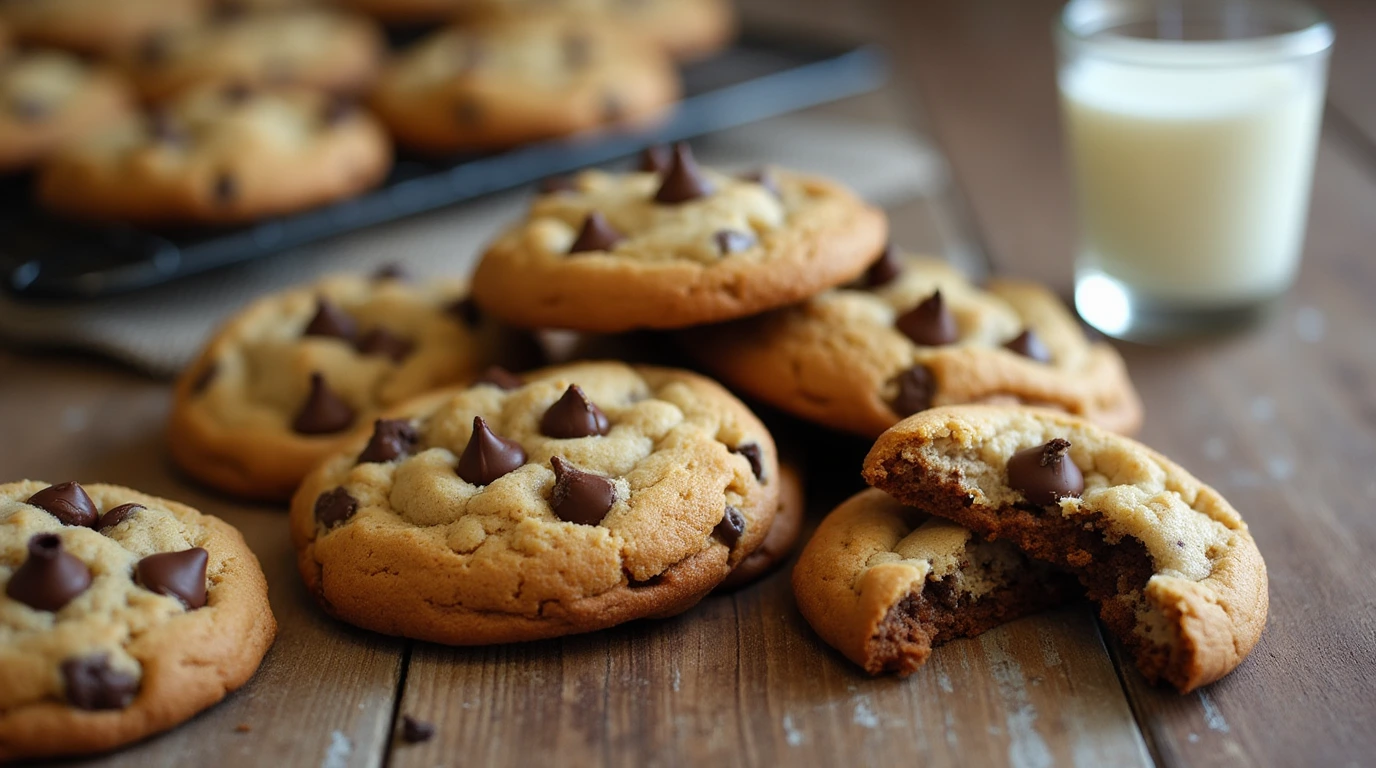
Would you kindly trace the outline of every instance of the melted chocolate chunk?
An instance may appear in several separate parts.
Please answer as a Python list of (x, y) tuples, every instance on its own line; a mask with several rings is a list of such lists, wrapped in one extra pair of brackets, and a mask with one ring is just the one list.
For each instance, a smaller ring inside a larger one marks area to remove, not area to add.
[(1050, 363), (1052, 359), (1051, 353), (1036, 333), (1030, 328), (1026, 328), (1021, 334), (1004, 345), (1006, 349), (1042, 363)]
[(300, 434), (310, 435), (338, 433), (348, 429), (354, 423), (355, 413), (353, 408), (330, 389), (326, 383), (323, 375), (317, 372), (311, 375), (310, 390), (307, 399), (292, 423), (293, 430)]
[(758, 242), (754, 234), (730, 230), (722, 230), (714, 233), (714, 240), (720, 252), (724, 255), (746, 250), (752, 247)]
[(5, 591), (8, 597), (40, 611), (57, 612), (90, 587), (92, 579), (89, 569), (82, 561), (64, 551), (61, 537), (51, 533), (39, 533), (29, 539), (27, 559), (11, 575)]
[(608, 251), (625, 238), (611, 226), (600, 212), (594, 211), (588, 214), (577, 237), (569, 249), (570, 254), (594, 251)]
[(397, 363), (404, 361), (414, 350), (414, 343), (393, 333), (382, 327), (372, 329), (361, 338), (356, 346), (357, 351), (368, 356), (385, 356)]
[(524, 465), (526, 461), (526, 454), (517, 442), (497, 436), (488, 426), (483, 417), (475, 417), (472, 436), (459, 459), (456, 469), (458, 476), (471, 484), (485, 486)]
[(679, 204), (712, 194), (715, 188), (706, 178), (697, 164), (687, 144), (679, 143), (674, 146), (672, 159), (661, 185), (654, 198), (656, 202), (666, 204)]
[(550, 406), (542, 416), (540, 424), (542, 434), (556, 439), (568, 439), (602, 435), (606, 435), (610, 428), (608, 418), (598, 407), (589, 400), (581, 388), (576, 384), (572, 384), (565, 392), (560, 399)]
[(234, 177), (227, 172), (223, 172), (217, 176), (212, 189), (213, 198), (218, 204), (227, 205), (235, 201), (238, 196), (238, 184)]
[(516, 375), (499, 366), (494, 365), (486, 369), (474, 382), (474, 386), (483, 385), (494, 386), (505, 391), (510, 391), (518, 389), (524, 386), (524, 382)]
[(939, 290), (938, 290), (912, 310), (898, 317), (895, 323), (896, 327), (916, 344), (927, 346), (940, 346), (953, 343), (959, 339), (959, 331), (954, 317), (947, 308)]
[(145, 508), (144, 506), (136, 503), (126, 503), (106, 511), (100, 518), (97, 527), (99, 531), (103, 533), (117, 526), (126, 520), (134, 513)]
[(564, 521), (587, 525), (598, 525), (617, 499), (614, 483), (608, 478), (578, 469), (561, 457), (555, 456), (550, 459), (556, 479), (549, 501), (556, 516)]
[(316, 313), (303, 330), (303, 336), (318, 336), (339, 338), (351, 342), (357, 334), (357, 324), (354, 319), (333, 303), (322, 297), (318, 297)]
[(359, 503), (348, 491), (341, 487), (337, 487), (318, 496), (314, 506), (314, 515), (318, 524), (329, 530), (337, 527), (348, 521), (357, 511)]
[(746, 528), (746, 521), (741, 512), (735, 507), (731, 505), (726, 505), (722, 520), (714, 527), (714, 534), (730, 548), (735, 546), (743, 534)]
[(408, 743), (414, 744), (427, 741), (435, 735), (435, 726), (431, 723), (418, 720), (409, 715), (403, 715), (402, 721), (402, 738)]
[(419, 441), (419, 435), (410, 421), (398, 419), (394, 420), (379, 419), (375, 421), (374, 430), (369, 442), (358, 458), (358, 463), (386, 463), (409, 455)]
[(754, 477), (759, 481), (764, 481), (764, 470), (763, 453), (761, 448), (757, 443), (752, 442), (745, 443), (730, 449), (734, 453), (739, 454), (747, 459), (751, 467)]
[(897, 378), (898, 392), (890, 404), (895, 413), (902, 417), (908, 416), (931, 407), (937, 390), (936, 378), (929, 368), (923, 365), (916, 365), (899, 374)]
[(133, 675), (110, 668), (108, 654), (100, 653), (95, 655), (64, 660), (60, 666), (67, 700), (74, 707), (85, 710), (105, 710), (122, 709), (134, 702), (140, 683)]
[(892, 245), (887, 245), (877, 260), (867, 269), (864, 280), (865, 287), (873, 289), (888, 284), (901, 275), (903, 271), (903, 265), (901, 257)]
[(158, 594), (175, 597), (191, 610), (203, 607), (207, 600), (206, 570), (208, 562), (208, 552), (199, 546), (184, 551), (157, 553), (143, 558), (135, 565), (135, 581), (144, 588)]
[(655, 145), (646, 148), (640, 156), (638, 171), (643, 172), (661, 174), (668, 170), (672, 163), (673, 153), (672, 148), (666, 145)]
[(1056, 438), (1042, 445), (1018, 451), (1007, 462), (1008, 486), (1021, 493), (1028, 502), (1037, 506), (1055, 505), (1063, 497), (1078, 497), (1084, 490), (1083, 474), (1067, 455), (1072, 443), (1062, 438)]
[(99, 514), (94, 502), (80, 485), (74, 482), (63, 482), (41, 490), (29, 497), (25, 503), (44, 509), (66, 525), (89, 527), (95, 527)]
[(446, 313), (458, 319), (471, 329), (478, 326), (482, 319), (482, 313), (474, 300), (470, 296), (450, 303), (445, 309)]

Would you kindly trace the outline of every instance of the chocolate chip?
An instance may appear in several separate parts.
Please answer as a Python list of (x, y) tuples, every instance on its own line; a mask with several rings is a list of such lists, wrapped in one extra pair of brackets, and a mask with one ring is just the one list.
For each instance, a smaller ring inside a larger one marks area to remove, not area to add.
[(134, 676), (111, 668), (107, 653), (64, 660), (60, 665), (67, 701), (76, 708), (86, 710), (105, 710), (122, 709), (134, 702), (140, 683)]
[(483, 417), (475, 417), (472, 436), (459, 459), (456, 469), (458, 475), (467, 482), (480, 486), (487, 485), (525, 464), (526, 454), (517, 442), (499, 437), (489, 428)]
[(930, 369), (922, 365), (915, 365), (899, 374), (896, 380), (898, 392), (889, 405), (902, 418), (931, 407), (937, 390), (936, 378)]
[(512, 391), (520, 388), (525, 385), (521, 378), (499, 366), (490, 366), (474, 381), (473, 386), (490, 385), (505, 391)]
[(31, 96), (18, 96), (10, 102), (10, 112), (19, 122), (30, 123), (36, 123), (45, 119), (52, 111), (52, 105), (47, 101)]
[(566, 175), (548, 177), (541, 181), (539, 188), (540, 194), (552, 194), (578, 191), (578, 188), (573, 177)]
[(223, 172), (216, 177), (212, 190), (215, 201), (223, 205), (227, 205), (233, 202), (238, 196), (238, 184), (234, 177), (228, 172)]
[(621, 98), (613, 91), (607, 90), (602, 97), (602, 119), (604, 123), (613, 124), (622, 121), (625, 116), (625, 108)]
[(94, 503), (82, 487), (74, 482), (64, 482), (41, 490), (29, 497), (26, 503), (43, 509), (51, 514), (64, 524), (76, 526), (94, 527), (98, 519), (98, 511)]
[(343, 487), (338, 487), (319, 495), (314, 506), (314, 515), (317, 522), (328, 530), (335, 528), (351, 519), (357, 511), (359, 502), (347, 491)]
[(226, 85), (223, 89), (221, 93), (223, 100), (227, 103), (233, 105), (239, 105), (245, 103), (253, 97), (253, 89), (245, 83), (241, 82), (236, 82)]
[(1005, 348), (1024, 356), (1042, 363), (1050, 363), (1052, 358), (1051, 353), (1039, 337), (1031, 328), (1027, 328), (1018, 336), (1006, 344)]
[(136, 503), (125, 503), (106, 511), (100, 518), (96, 529), (103, 533), (119, 525), (127, 519), (134, 513), (145, 508), (144, 506)]
[(591, 60), (592, 44), (590, 39), (584, 35), (578, 34), (570, 34), (563, 39), (563, 53), (565, 65), (571, 69), (580, 69), (588, 65)]
[(458, 122), (464, 125), (475, 125), (480, 121), (482, 113), (482, 109), (476, 100), (470, 97), (462, 100), (455, 106), (455, 116)]
[(925, 346), (939, 346), (953, 343), (959, 339), (959, 331), (954, 317), (946, 307), (940, 291), (937, 290), (915, 308), (898, 317), (895, 324), (898, 329), (917, 344)]
[(1066, 497), (1077, 497), (1085, 490), (1082, 473), (1067, 454), (1072, 443), (1062, 438), (1055, 438), (1045, 444), (1018, 451), (1007, 462), (1008, 486), (1021, 493), (1029, 503), (1039, 506), (1055, 505), (1059, 499)]
[(722, 520), (714, 527), (714, 534), (730, 548), (735, 546), (746, 529), (746, 521), (741, 512), (735, 507), (727, 504)]
[(672, 162), (672, 148), (666, 145), (655, 145), (646, 148), (641, 154), (638, 170), (642, 172), (661, 174), (668, 170)]
[(191, 389), (193, 394), (199, 394), (203, 393), (218, 374), (218, 364), (212, 361), (203, 368), (193, 381)]
[(30, 537), (28, 544), (28, 558), (12, 574), (5, 590), (8, 597), (41, 611), (56, 612), (90, 587), (92, 579), (89, 569), (82, 561), (64, 551), (61, 538), (54, 533), (41, 533)]
[(359, 111), (357, 102), (352, 98), (340, 95), (333, 95), (326, 103), (322, 115), (322, 122), (327, 127), (332, 127), (342, 124), (356, 115)]
[(374, 425), (374, 430), (369, 442), (358, 458), (358, 463), (385, 463), (409, 455), (419, 441), (419, 436), (413, 425), (407, 420), (398, 420), (377, 419)]
[(569, 249), (569, 254), (593, 251), (609, 251), (620, 241), (625, 238), (611, 226), (600, 212), (594, 211), (588, 214), (577, 237)]
[(164, 110), (157, 110), (150, 113), (148, 125), (150, 135), (156, 142), (177, 147), (186, 145), (189, 140), (188, 135), (176, 118)]
[(414, 350), (414, 343), (382, 327), (376, 327), (367, 332), (359, 341), (356, 346), (357, 351), (366, 356), (385, 356), (397, 363), (404, 361)]
[(158, 594), (177, 598), (190, 610), (202, 608), (207, 602), (206, 571), (208, 561), (208, 552), (199, 546), (184, 551), (157, 553), (143, 558), (135, 565), (135, 581), (144, 588)]
[(724, 255), (746, 250), (754, 246), (757, 241), (753, 234), (730, 230), (722, 230), (714, 233), (714, 240), (720, 252)]
[(402, 722), (402, 738), (408, 743), (419, 743), (427, 741), (435, 735), (435, 726), (428, 722), (418, 720), (409, 715), (403, 715)]
[(403, 282), (409, 281), (410, 276), (405, 267), (398, 263), (394, 262), (389, 262), (378, 267), (372, 274), (370, 279), (374, 282), (396, 281)]
[(540, 426), (542, 434), (556, 439), (569, 439), (608, 434), (609, 422), (605, 414), (587, 398), (580, 386), (572, 384), (559, 399), (546, 410), (541, 419)]
[(781, 195), (775, 176), (766, 169), (760, 169), (741, 175), (742, 179), (762, 186), (768, 191), (777, 197)]
[(564, 521), (587, 525), (598, 525), (615, 502), (616, 496), (615, 486), (611, 480), (605, 477), (578, 469), (561, 457), (553, 456), (550, 461), (556, 478), (549, 501), (556, 516)]
[(712, 194), (715, 188), (703, 175), (686, 143), (679, 143), (674, 146), (672, 159), (661, 185), (654, 198), (656, 202), (668, 204), (679, 204)]
[(318, 336), (338, 338), (351, 341), (357, 336), (357, 324), (354, 319), (337, 306), (323, 297), (318, 297), (316, 313), (304, 328), (303, 336)]
[(481, 311), (474, 300), (470, 296), (453, 302), (444, 309), (446, 313), (458, 319), (471, 329), (478, 326), (482, 319)]
[(344, 401), (329, 388), (322, 374), (317, 372), (311, 375), (310, 390), (306, 401), (293, 421), (292, 427), (297, 433), (309, 435), (338, 433), (347, 429), (353, 424), (355, 413), (352, 407)]
[(144, 38), (138, 45), (137, 56), (140, 62), (147, 66), (155, 66), (164, 63), (167, 59), (170, 52), (170, 40), (166, 34), (153, 33)]
[(890, 283), (902, 274), (903, 270), (902, 260), (895, 248), (890, 243), (883, 251), (877, 260), (867, 269), (864, 280), (864, 285), (868, 288), (876, 288)]
[(761, 448), (757, 443), (751, 442), (742, 444), (730, 449), (734, 453), (741, 455), (747, 459), (751, 467), (753, 474), (758, 481), (764, 481), (764, 472), (763, 453)]

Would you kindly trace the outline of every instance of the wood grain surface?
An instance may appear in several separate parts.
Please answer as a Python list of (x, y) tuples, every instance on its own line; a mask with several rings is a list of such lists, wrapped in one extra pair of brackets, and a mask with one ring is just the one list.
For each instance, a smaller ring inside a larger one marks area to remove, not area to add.
[[(1376, 269), (1376, 112), (1371, 112), (1375, 45), (1357, 50), (1335, 58), (1329, 127), (1318, 166), (1311, 228), (1301, 280), (1263, 326), (1244, 334), (1183, 347), (1122, 347), (1148, 408), (1142, 438), (1220, 489), (1247, 517), (1271, 573), (1271, 618), (1257, 650), (1232, 676), (1189, 697), (1146, 685), (1082, 603), (938, 648), (927, 666), (906, 680), (870, 679), (816, 639), (793, 605), (786, 568), (735, 594), (711, 597), (685, 616), (583, 636), (521, 645), (454, 649), (378, 636), (329, 620), (313, 606), (295, 573), (282, 510), (225, 500), (171, 469), (161, 436), (169, 397), (167, 385), (82, 356), (0, 350), (0, 476), (119, 483), (184, 501), (239, 526), (265, 567), (281, 632), (258, 677), (223, 703), (171, 733), (87, 764), (143, 766), (770, 765), (1371, 765), (1376, 748), (1376, 574), (1368, 555), (1376, 546)], [(940, 199), (920, 200), (891, 211), (897, 241), (914, 249), (987, 256), (987, 266), (1069, 287), (1074, 212), (1060, 151), (1049, 32), (1055, 1), (936, 0), (875, 2), (757, 0), (751, 13), (789, 26), (873, 35), (894, 51), (893, 85), (883, 94), (830, 107), (843, 113), (907, 122), (936, 138), (950, 162), (952, 186)], [(807, 472), (811, 523), (860, 485), (858, 470), (866, 445), (765, 412), (781, 443), (800, 453)], [(1343, 41), (1376, 40), (1376, 12), (1369, 3), (1326, 1)], [(433, 740), (407, 745), (396, 732), (403, 714), (436, 724)]]

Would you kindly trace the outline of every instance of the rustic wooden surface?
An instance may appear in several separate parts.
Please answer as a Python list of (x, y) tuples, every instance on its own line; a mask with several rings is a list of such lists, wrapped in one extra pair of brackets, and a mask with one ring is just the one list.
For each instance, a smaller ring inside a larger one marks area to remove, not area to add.
[[(281, 633), (256, 679), (228, 700), (175, 731), (91, 764), (143, 766), (318, 765), (322, 766), (775, 764), (1072, 765), (1370, 765), (1375, 749), (1376, 573), (1366, 557), (1376, 546), (1376, 302), (1376, 216), (1376, 115), (1370, 97), (1376, 60), (1376, 10), (1358, 0), (1324, 2), (1340, 29), (1329, 124), (1319, 164), (1308, 250), (1300, 282), (1265, 326), (1243, 335), (1180, 348), (1123, 347), (1149, 412), (1142, 438), (1217, 486), (1247, 516), (1271, 572), (1271, 620), (1258, 648), (1234, 675), (1190, 697), (1146, 686), (1084, 606), (1074, 606), (939, 648), (928, 666), (907, 680), (868, 680), (814, 637), (793, 606), (785, 571), (670, 621), (638, 623), (593, 635), (507, 647), (452, 649), (363, 633), (323, 617), (297, 582), (281, 510), (228, 501), (178, 475), (168, 464), (161, 437), (168, 387), (104, 363), (75, 356), (0, 351), (0, 476), (121, 483), (185, 501), (241, 527), (268, 574)], [(1055, 3), (1047, 1), (941, 0), (856, 4), (818, 0), (760, 3), (751, 9), (783, 23), (875, 34), (895, 51), (894, 85), (882, 96), (855, 100), (833, 109), (905, 121), (931, 133), (949, 156), (954, 184), (947, 196), (892, 210), (898, 241), (910, 247), (958, 253), (984, 251), (992, 267), (1068, 286), (1073, 209), (1059, 149), (1048, 30)], [(781, 440), (804, 452), (814, 519), (859, 484), (857, 470), (865, 445), (776, 418)], [(438, 724), (434, 741), (407, 746), (392, 734), (402, 713)]]

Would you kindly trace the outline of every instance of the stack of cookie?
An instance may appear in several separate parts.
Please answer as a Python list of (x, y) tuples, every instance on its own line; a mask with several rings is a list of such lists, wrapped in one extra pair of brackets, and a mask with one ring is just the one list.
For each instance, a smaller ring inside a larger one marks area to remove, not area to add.
[[(424, 0), (344, 3), (385, 21), (436, 24), (435, 32), (392, 56), (377, 22), (355, 11), (295, 0), (0, 0), (0, 173), (37, 169), (36, 196), (47, 208), (66, 216), (160, 227), (232, 224), (285, 214), (348, 198), (379, 184), (392, 168), (393, 141), (415, 154), (448, 155), (494, 150), (596, 130), (648, 128), (664, 119), (681, 94), (675, 61), (716, 52), (734, 35), (734, 18), (727, 0), (650, 0), (643, 2)], [(29, 48), (12, 56), (7, 50), (10, 33)]]

